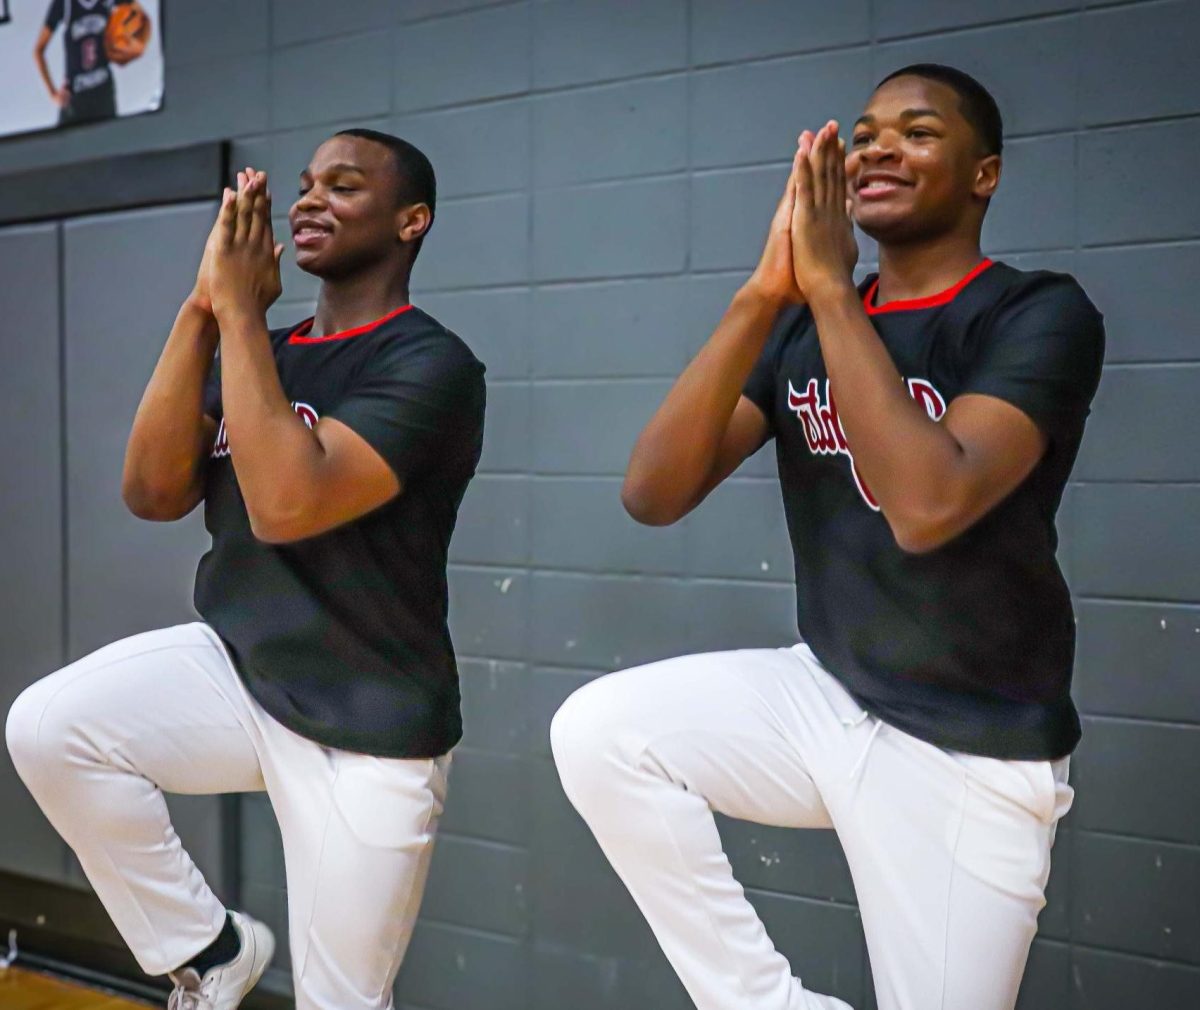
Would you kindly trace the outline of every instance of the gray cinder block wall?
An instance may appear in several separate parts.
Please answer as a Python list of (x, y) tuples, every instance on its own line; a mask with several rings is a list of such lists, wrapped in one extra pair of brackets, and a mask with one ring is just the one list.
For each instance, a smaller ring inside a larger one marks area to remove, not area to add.
[[(160, 115), (0, 144), (0, 167), (17, 169), (229, 136), (237, 159), (271, 170), (279, 209), (314, 146), (336, 128), (362, 123), (401, 133), (429, 151), (442, 182), (438, 221), (416, 271), (414, 300), (460, 331), (490, 366), (487, 453), (453, 544), (452, 607), (468, 719), (424, 910), (398, 990), (405, 1010), (676, 1010), (690, 1006), (626, 894), (560, 792), (545, 742), (550, 714), (573, 689), (606, 670), (686, 651), (791, 643), (794, 635), (788, 549), (769, 454), (760, 454), (688, 521), (667, 530), (643, 530), (623, 516), (616, 494), (633, 438), (753, 264), (798, 131), (833, 115), (849, 122), (882, 74), (917, 59), (949, 62), (975, 73), (998, 95), (1008, 126), (1004, 179), (986, 228), (987, 251), (1017, 265), (1074, 271), (1108, 318), (1109, 364), (1062, 516), (1063, 556), (1079, 608), (1078, 694), (1086, 735), (1072, 770), (1079, 798), (1059, 837), (1049, 895), (1021, 999), (1024, 1010), (1183, 1009), (1200, 1005), (1200, 542), (1200, 359), (1194, 289), (1200, 270), (1200, 205), (1193, 190), (1200, 153), (1200, 1), (1094, 3), (1070, 0), (538, 0), (503, 4), (463, 0), (166, 0), (167, 104)], [(722, 823), (737, 873), (799, 975), (863, 1007), (874, 1006), (853, 887), (832, 836)], [(247, 907), (284, 930), (281, 854), (269, 807), (258, 796), (244, 800), (242, 889)], [(272, 318), (279, 325), (309, 311), (315, 285), (293, 268)]]

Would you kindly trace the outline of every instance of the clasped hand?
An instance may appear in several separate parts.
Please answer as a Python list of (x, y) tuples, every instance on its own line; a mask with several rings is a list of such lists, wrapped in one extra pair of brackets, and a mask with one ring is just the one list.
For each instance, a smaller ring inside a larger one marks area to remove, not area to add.
[(224, 314), (247, 313), (262, 314), (281, 295), (280, 259), (284, 246), (275, 242), (271, 220), (271, 196), (266, 184), (266, 173), (248, 169), (238, 173), (237, 191), (225, 189), (217, 219), (207, 241), (194, 297), (203, 306), (205, 302), (212, 313), (219, 318)]
[(805, 130), (800, 136), (788, 181), (772, 220), (763, 256), (749, 283), (768, 296), (790, 302), (810, 300), (815, 292), (851, 282), (858, 255), (850, 213), (845, 166), (845, 144), (838, 136), (838, 124), (832, 120), (815, 133)]

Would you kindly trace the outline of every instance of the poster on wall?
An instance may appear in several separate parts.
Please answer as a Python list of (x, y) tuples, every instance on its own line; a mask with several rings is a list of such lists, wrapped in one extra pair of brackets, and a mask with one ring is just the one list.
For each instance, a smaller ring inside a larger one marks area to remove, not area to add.
[(163, 87), (160, 0), (0, 0), (0, 136), (58, 128), (155, 111), (162, 105)]

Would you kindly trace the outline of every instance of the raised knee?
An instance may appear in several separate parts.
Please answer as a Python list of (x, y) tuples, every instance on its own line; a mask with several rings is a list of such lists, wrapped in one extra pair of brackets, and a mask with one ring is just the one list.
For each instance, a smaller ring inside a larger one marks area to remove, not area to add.
[(35, 685), (22, 692), (11, 706), (7, 716), (5, 734), (7, 748), (14, 765), (22, 777), (27, 779), (41, 762), (43, 748), (39, 742), (39, 726), (44, 710)]
[(581, 793), (602, 786), (612, 776), (620, 762), (622, 730), (625, 724), (607, 677), (577, 690), (563, 703), (553, 718), (550, 732), (552, 753), (563, 784), (570, 798), (576, 802)]

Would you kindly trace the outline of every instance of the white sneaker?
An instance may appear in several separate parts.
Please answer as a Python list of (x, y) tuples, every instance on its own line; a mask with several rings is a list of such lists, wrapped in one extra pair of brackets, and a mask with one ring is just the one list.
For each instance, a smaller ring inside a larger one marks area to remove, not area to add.
[(274, 953), (275, 941), (271, 930), (264, 924), (247, 915), (230, 911), (230, 918), (241, 942), (240, 951), (234, 959), (224, 964), (213, 967), (201, 978), (195, 968), (185, 967), (169, 975), (176, 986), (168, 999), (167, 1010), (236, 1010), (242, 999), (260, 979)]

